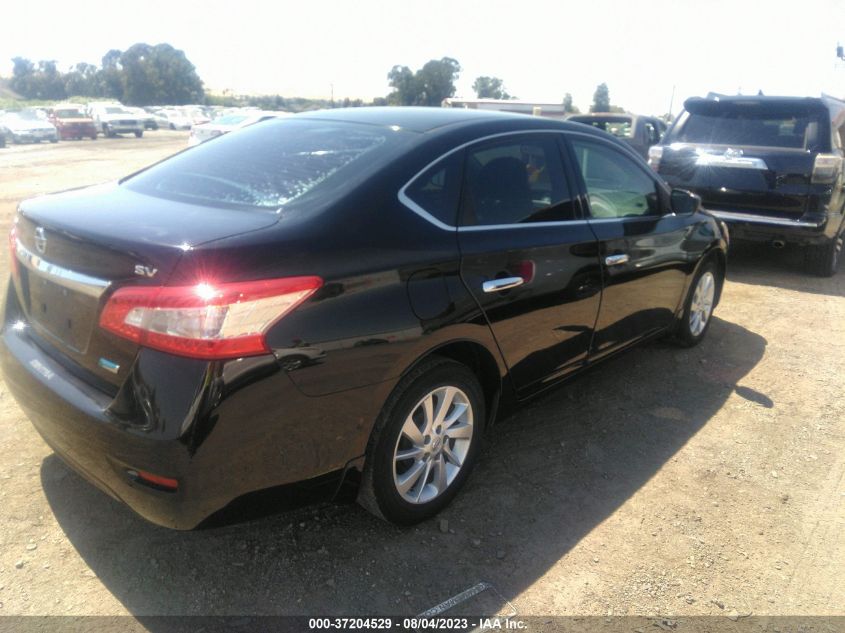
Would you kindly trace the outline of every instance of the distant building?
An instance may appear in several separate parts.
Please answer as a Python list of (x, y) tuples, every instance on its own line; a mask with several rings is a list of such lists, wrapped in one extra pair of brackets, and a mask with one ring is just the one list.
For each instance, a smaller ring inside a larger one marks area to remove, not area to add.
[(568, 115), (562, 103), (540, 103), (521, 100), (479, 99), (448, 98), (443, 100), (442, 107), (460, 108), (482, 110), (491, 110), (509, 112), (558, 119), (565, 119)]

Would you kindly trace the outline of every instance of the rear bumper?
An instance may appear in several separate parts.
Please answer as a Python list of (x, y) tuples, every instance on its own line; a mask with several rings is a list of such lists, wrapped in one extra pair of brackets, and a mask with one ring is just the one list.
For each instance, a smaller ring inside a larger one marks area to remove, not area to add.
[(58, 128), (59, 137), (64, 140), (67, 139), (72, 139), (80, 137), (84, 137), (86, 138), (97, 135), (97, 129), (92, 125), (87, 125), (85, 126), (76, 126), (72, 127), (68, 126)]
[(707, 208), (708, 213), (728, 224), (732, 238), (751, 241), (778, 241), (801, 245), (811, 245), (822, 244), (834, 238), (836, 228), (830, 218), (826, 216), (805, 216), (800, 219), (790, 219), (777, 216), (759, 215), (740, 212)]
[[(306, 397), (280, 368), (273, 355), (217, 364), (172, 357), (150, 350), (142, 350), (124, 387), (114, 399), (81, 381), (37, 345), (23, 326), (6, 323), (0, 332), (0, 366), (9, 389), (44, 440), (71, 468), (149, 521), (173, 529), (192, 529), (212, 514), (246, 494), (339, 473), (364, 453), (370, 429), (378, 411), (374, 386), (319, 398)], [(179, 481), (177, 491), (160, 490), (136, 479), (138, 469)]]

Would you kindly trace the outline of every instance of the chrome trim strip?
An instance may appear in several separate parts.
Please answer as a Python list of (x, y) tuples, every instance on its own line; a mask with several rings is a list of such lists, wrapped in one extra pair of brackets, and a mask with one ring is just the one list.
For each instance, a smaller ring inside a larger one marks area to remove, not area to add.
[(28, 269), (37, 275), (61, 286), (88, 296), (98, 299), (112, 283), (109, 281), (73, 271), (47, 261), (31, 251), (22, 244), (20, 240), (16, 240), (15, 249), (19, 261)]
[(750, 214), (717, 210), (706, 208), (707, 212), (717, 218), (725, 221), (744, 222), (755, 224), (778, 226), (806, 228), (821, 228), (826, 221), (812, 222), (768, 216), (761, 216)]

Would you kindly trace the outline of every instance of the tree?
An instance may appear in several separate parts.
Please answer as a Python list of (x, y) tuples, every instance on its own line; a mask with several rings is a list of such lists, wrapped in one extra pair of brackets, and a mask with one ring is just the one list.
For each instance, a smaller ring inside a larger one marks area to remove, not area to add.
[(461, 68), (457, 61), (447, 56), (438, 60), (431, 60), (425, 64), (421, 70), (416, 73), (417, 80), (422, 89), (421, 100), (421, 105), (440, 107), (443, 100), (454, 95), (456, 90), (455, 83), (460, 72)]
[(610, 103), (609, 90), (606, 83), (600, 83), (597, 87), (593, 97), (593, 103), (590, 108), (591, 112), (610, 112)]
[(573, 105), (573, 99), (571, 93), (566, 93), (563, 100), (563, 107), (565, 112), (569, 114), (575, 114), (580, 113), (579, 107)]
[(204, 96), (202, 83), (193, 66), (188, 60), (183, 51), (178, 50), (167, 44), (152, 46), (139, 42), (120, 55), (120, 65), (122, 69), (123, 101), (132, 105), (146, 105), (163, 103), (175, 105), (200, 102)]
[(496, 77), (480, 76), (474, 82), (472, 87), (479, 99), (485, 98), (498, 99), (509, 99), (514, 98), (506, 92), (502, 80)]
[(461, 69), (459, 63), (451, 58), (445, 57), (439, 60), (431, 60), (414, 73), (408, 66), (394, 66), (388, 74), (389, 85), (394, 89), (387, 97), (388, 102), (393, 105), (411, 105), (440, 106), (443, 99), (455, 95), (455, 81)]
[(417, 104), (419, 96), (419, 91), (414, 73), (406, 66), (395, 65), (388, 74), (389, 85), (394, 89), (387, 97), (388, 101), (391, 105), (401, 105), (408, 106)]
[(35, 65), (30, 60), (20, 57), (16, 57), (12, 59), (13, 63), (13, 75), (10, 81), (10, 87), (22, 96), (29, 99), (34, 87), (33, 84), (35, 72)]

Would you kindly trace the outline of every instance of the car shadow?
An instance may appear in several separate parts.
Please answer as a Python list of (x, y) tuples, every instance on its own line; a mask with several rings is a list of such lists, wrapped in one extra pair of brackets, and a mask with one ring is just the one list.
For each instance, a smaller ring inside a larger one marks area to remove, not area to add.
[(767, 286), (802, 292), (835, 296), (845, 296), (845, 266), (841, 267), (840, 273), (830, 278), (820, 278), (804, 271), (804, 252), (802, 248), (794, 245), (788, 245), (778, 250), (767, 244), (748, 242), (734, 242), (731, 247), (728, 259), (728, 278), (732, 281), (746, 284)]
[[(490, 581), (504, 600), (511, 600), (549, 571), (574, 545), (632, 496), (714, 416), (764, 354), (766, 339), (742, 327), (715, 317), (707, 341), (694, 349), (680, 349), (663, 342), (651, 343), (615, 359), (518, 410), (491, 429), (481, 461), (463, 493), (439, 516), (414, 528), (398, 528), (375, 519), (355, 505), (322, 504), (239, 524), (188, 532), (169, 531), (146, 522), (72, 473), (53, 455), (44, 460), (41, 471), (43, 489), (62, 530), (101, 583), (150, 631), (167, 631), (166, 622), (147, 615), (417, 614), (482, 581)], [(772, 405), (769, 395), (749, 391), (743, 397)]]

